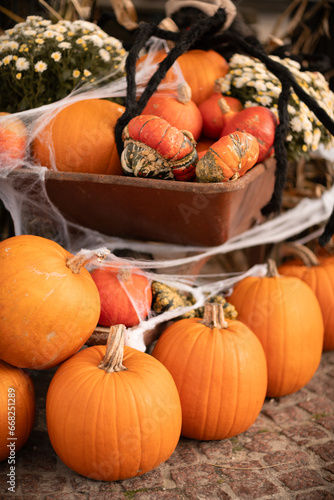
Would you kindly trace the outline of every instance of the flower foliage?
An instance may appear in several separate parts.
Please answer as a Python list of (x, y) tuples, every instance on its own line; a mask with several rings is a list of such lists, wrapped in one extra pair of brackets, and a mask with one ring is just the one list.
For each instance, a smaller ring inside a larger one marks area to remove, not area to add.
[(72, 90), (86, 84), (97, 85), (102, 82), (106, 83), (125, 75), (125, 61), (127, 53), (118, 39), (110, 36), (94, 24), (86, 21), (78, 20), (72, 22), (64, 20), (55, 23), (38, 16), (29, 16), (26, 21), (18, 24), (6, 31), (0, 38), (0, 82), (1, 86), (0, 105), (0, 111), (15, 112), (38, 107), (61, 99), (70, 94)]
[[(224, 77), (222, 90), (223, 94), (235, 97), (241, 101), (245, 107), (262, 105), (267, 107), (278, 117), (278, 100), (281, 90), (280, 80), (267, 69), (265, 65), (255, 58), (235, 53), (229, 62), (230, 69), (228, 74)], [(285, 141), (289, 161), (296, 161), (302, 156), (309, 158), (311, 153), (317, 150), (320, 144), (328, 148), (334, 147), (334, 138), (322, 124), (304, 102), (300, 101), (297, 95), (292, 91), (288, 106), (289, 120), (289, 131)], [(318, 72), (300, 71), (300, 64), (288, 58), (282, 59), (276, 56), (269, 57), (287, 67), (296, 79), (297, 83), (324, 108), (330, 117), (334, 119), (334, 96), (324, 76)]]

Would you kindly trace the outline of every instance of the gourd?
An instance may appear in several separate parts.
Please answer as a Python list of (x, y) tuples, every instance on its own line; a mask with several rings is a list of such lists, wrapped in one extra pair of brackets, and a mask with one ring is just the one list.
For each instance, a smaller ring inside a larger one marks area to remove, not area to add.
[(0, 358), (8, 363), (21, 368), (44, 369), (55, 366), (79, 350), (90, 336), (97, 324), (100, 312), (100, 303), (99, 294), (95, 284), (89, 273), (84, 267), (89, 258), (86, 254), (73, 255), (54, 241), (34, 235), (20, 235), (4, 240), (0, 243)]
[(247, 277), (238, 282), (228, 300), (238, 309), (238, 318), (248, 326), (258, 337), (264, 349), (267, 361), (268, 371), (268, 397), (278, 397), (295, 393), (309, 382), (318, 368), (321, 358), (323, 342), (324, 327), (322, 315), (318, 300), (310, 287), (300, 279), (292, 276), (283, 276), (278, 274), (275, 262), (270, 260), (268, 264), (268, 271), (265, 277), (253, 276)]
[(0, 167), (4, 167), (13, 165), (16, 166), (17, 160), (23, 160), (26, 152), (28, 136), (27, 128), (21, 119), (6, 112), (0, 112)]
[(82, 475), (96, 480), (115, 481), (141, 475), (155, 468), (169, 458), (178, 443), (181, 427), (181, 408), (178, 393), (171, 375), (163, 365), (150, 355), (124, 345), (124, 324), (111, 327), (107, 346), (97, 346), (89, 347), (79, 352), (63, 363), (56, 372), (48, 389), (46, 401), (46, 418), (49, 437), (55, 452), (68, 467)]
[(195, 145), (196, 144), (191, 133), (186, 131), (181, 131), (176, 128), (171, 126), (166, 120), (153, 115), (140, 115), (133, 118), (124, 129), (122, 133), (122, 138), (124, 142), (124, 149), (121, 156), (121, 163), (124, 174), (129, 176), (159, 178), (157, 179), (188, 181), (193, 180), (195, 176), (195, 167), (198, 157)]
[[(212, 94), (198, 106), (203, 121), (202, 132), (205, 137), (217, 140), (220, 138), (224, 123), (224, 116), (218, 103), (219, 100), (223, 97), (222, 90), (223, 78), (218, 78), (215, 82)], [(237, 98), (229, 96), (224, 96), (224, 100), (229, 107), (231, 111), (236, 112), (241, 111), (243, 107), (242, 103)]]
[(170, 93), (156, 92), (151, 96), (141, 114), (146, 115), (154, 115), (164, 119), (171, 125), (181, 130), (185, 130), (191, 133), (196, 142), (201, 134), (203, 122), (202, 116), (196, 104), (191, 99), (191, 90), (188, 84), (185, 82), (178, 85), (178, 86), (176, 95), (171, 92)]
[(218, 440), (232, 437), (245, 431), (254, 423), (262, 407), (265, 398), (267, 386), (267, 371), (265, 355), (260, 342), (247, 326), (237, 320), (224, 321), (223, 304), (206, 304), (205, 308), (204, 319), (196, 318), (183, 319), (175, 322), (164, 331), (152, 351), (152, 355), (162, 362), (171, 373), (179, 392), (182, 410), (182, 435), (189, 438), (203, 440)]
[(251, 168), (257, 163), (259, 152), (259, 147), (256, 138), (250, 134), (242, 132), (235, 132), (223, 137), (213, 144), (199, 160), (196, 166), (196, 178), (198, 182), (225, 182), (234, 180), (245, 174)]
[(240, 131), (248, 133), (256, 137), (259, 144), (259, 153), (258, 162), (261, 162), (272, 154), (276, 128), (277, 124), (277, 120), (274, 114), (269, 109), (264, 106), (253, 106), (236, 112), (231, 109), (222, 97), (219, 102), (224, 118), (224, 122), (220, 137), (227, 135), (236, 131)]
[(278, 267), (278, 272), (283, 275), (288, 276), (294, 276), (303, 280), (314, 292), (319, 302), (322, 313), (324, 324), (324, 334), (323, 351), (334, 350), (334, 260), (329, 258), (320, 259), (306, 246), (295, 243), (284, 244), (281, 250), (285, 257), (286, 255), (294, 258), (285, 262)]
[(196, 145), (197, 155), (198, 153), (198, 158), (200, 158), (206, 153), (210, 146), (212, 146), (216, 141), (212, 139), (209, 139), (203, 136), (202, 135)]
[[(229, 65), (225, 58), (217, 52), (213, 50), (209, 50), (193, 49), (181, 54), (176, 61), (179, 65), (185, 80), (191, 88), (192, 100), (195, 104), (199, 104), (210, 96), (213, 90), (215, 80), (226, 75), (229, 70)], [(174, 64), (168, 71), (161, 83), (173, 86), (178, 79)], [(168, 55), (162, 50), (150, 55), (152, 59), (150, 66), (160, 63)], [(147, 58), (147, 54), (138, 59), (137, 67), (145, 62)]]
[(68, 105), (60, 110), (48, 121), (44, 114), (36, 127), (36, 135), (32, 143), (32, 153), (34, 160), (42, 166), (60, 171), (99, 174), (122, 175), (122, 170), (115, 140), (115, 126), (118, 119), (125, 111), (124, 107), (113, 102), (101, 99), (84, 99)]
[(35, 392), (33, 383), (29, 374), (23, 370), (8, 364), (0, 360), (0, 461), (9, 457), (9, 460), (14, 459), (10, 464), (15, 464), (15, 454), (23, 447), (29, 437), (33, 427), (35, 416)]
[(110, 327), (112, 325), (123, 324), (127, 327), (131, 327), (137, 325), (146, 318), (151, 308), (152, 298), (152, 293), (150, 283), (148, 279), (139, 269), (123, 266), (99, 267), (90, 272), (99, 292), (101, 305), (101, 310), (98, 325)]

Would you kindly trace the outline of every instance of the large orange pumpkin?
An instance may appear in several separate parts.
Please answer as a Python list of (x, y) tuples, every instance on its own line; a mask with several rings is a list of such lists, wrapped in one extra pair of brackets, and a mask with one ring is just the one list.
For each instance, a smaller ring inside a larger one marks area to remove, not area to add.
[(283, 275), (298, 277), (308, 284), (316, 295), (319, 302), (323, 317), (324, 323), (324, 342), (323, 347), (324, 351), (330, 350), (334, 350), (334, 261), (331, 257), (318, 259), (314, 253), (306, 246), (296, 244), (286, 245), (284, 247), (284, 254), (296, 257), (286, 262), (279, 266), (278, 272)]
[(79, 350), (84, 344), (96, 327), (100, 312), (100, 302), (98, 290), (88, 271), (83, 267), (87, 260), (84, 255), (75, 256), (53, 241), (35, 235), (20, 235), (0, 242), (0, 358), (13, 365), (22, 368), (43, 369), (55, 366)]
[[(226, 75), (229, 70), (229, 66), (224, 57), (214, 50), (207, 50), (194, 49), (186, 52), (179, 56), (177, 60), (182, 72), (185, 81), (190, 85), (192, 94), (192, 99), (197, 105), (209, 97), (213, 91), (215, 80)], [(162, 83), (166, 83), (174, 86), (177, 79), (176, 72), (172, 66)], [(160, 63), (166, 56), (166, 52), (162, 51), (157, 51), (152, 57), (154, 63)], [(139, 65), (145, 61), (148, 55), (144, 55), (139, 59), (137, 64)]]
[(266, 361), (263, 349), (257, 338), (244, 324), (237, 320), (224, 321), (223, 304), (206, 304), (203, 321), (199, 318), (190, 318), (177, 321), (167, 328), (158, 340), (151, 354), (164, 364), (173, 377), (180, 395), (182, 410), (182, 436), (203, 440), (218, 440), (234, 436), (243, 432), (253, 424), (261, 409), (265, 398), (267, 386), (267, 372)]
[(51, 443), (58, 456), (70, 468), (84, 476), (99, 480), (114, 481), (141, 475), (156, 467), (169, 458), (178, 443), (181, 427), (181, 407), (178, 393), (171, 375), (162, 364), (150, 355), (127, 346), (123, 349), (125, 328), (122, 324), (111, 328), (107, 346), (93, 346), (81, 351), (63, 363), (58, 369), (52, 380), (47, 393), (46, 408), (47, 427)]
[(296, 392), (309, 382), (317, 370), (321, 359), (324, 327), (321, 310), (317, 299), (310, 287), (300, 279), (295, 277), (278, 275), (275, 263), (270, 261), (267, 276), (263, 277), (254, 276), (246, 277), (237, 283), (229, 299), (238, 311), (238, 318), (246, 324), (258, 337), (264, 349), (266, 355), (268, 368), (268, 397), (280, 397)]
[[(42, 166), (60, 171), (101, 174), (121, 175), (122, 171), (115, 140), (115, 126), (118, 119), (123, 113), (126, 108), (116, 103), (101, 99), (84, 99), (68, 105), (62, 109), (40, 129), (32, 144), (32, 153), (35, 160)], [(40, 121), (38, 127), (42, 126)]]
[(8, 364), (0, 360), (0, 462), (8, 457), (8, 463), (9, 467), (13, 466), (15, 471), (15, 466), (16, 462), (15, 458), (16, 454), (23, 446), (27, 440), (32, 430), (35, 416), (35, 392), (33, 383), (28, 373), (23, 370)]

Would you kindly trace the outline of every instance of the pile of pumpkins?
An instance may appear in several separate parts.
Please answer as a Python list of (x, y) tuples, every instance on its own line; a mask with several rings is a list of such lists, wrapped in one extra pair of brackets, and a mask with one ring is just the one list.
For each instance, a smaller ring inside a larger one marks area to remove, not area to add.
[[(0, 243), (0, 460), (8, 458), (8, 439), (15, 433), (16, 452), (23, 446), (32, 429), (35, 409), (34, 389), (28, 369), (41, 370), (57, 367), (47, 391), (46, 419), (49, 438), (56, 453), (69, 468), (86, 477), (107, 481), (121, 480), (146, 473), (169, 459), (181, 436), (201, 440), (220, 440), (235, 436), (247, 430), (257, 418), (266, 397), (276, 398), (294, 393), (308, 383), (318, 368), (323, 350), (334, 349), (334, 257), (327, 257), (307, 267), (302, 261), (288, 262), (277, 269), (274, 261), (269, 261), (267, 277), (251, 276), (241, 279), (235, 286), (228, 300), (238, 310), (238, 319), (227, 319), (222, 304), (209, 302), (205, 305), (204, 316), (178, 319), (166, 328), (149, 354), (124, 345), (125, 329), (146, 317), (151, 307), (152, 293), (149, 279), (139, 269), (103, 264), (103, 256), (85, 250), (73, 255), (52, 240), (32, 235), (13, 236)], [(107, 345), (84, 346), (99, 322), (109, 322), (110, 330)]]
[[(124, 150), (120, 158), (116, 147), (115, 134), (116, 123), (125, 111), (125, 107), (108, 99), (80, 99), (56, 110), (54, 114), (44, 113), (38, 119), (29, 137), (19, 117), (6, 116), (7, 120), (0, 120), (0, 139), (6, 146), (13, 160), (22, 159), (28, 156), (35, 164), (60, 171), (113, 175), (123, 175), (183, 181), (210, 182), (227, 182), (243, 175), (251, 168), (273, 154), (273, 148), (277, 119), (270, 109), (260, 105), (244, 109), (242, 103), (234, 97), (222, 95), (222, 80), (229, 70), (229, 66), (225, 58), (215, 51), (192, 50), (181, 55), (177, 61), (181, 68), (185, 81), (177, 86), (174, 66), (170, 69), (158, 88), (151, 96), (141, 114), (133, 118), (123, 132)], [(167, 55), (161, 51), (156, 53), (155, 57), (159, 62)], [(161, 90), (160, 86), (167, 83), (169, 90)], [(8, 136), (8, 128), (14, 133), (14, 139)], [(202, 72), (196, 71), (199, 65)]]

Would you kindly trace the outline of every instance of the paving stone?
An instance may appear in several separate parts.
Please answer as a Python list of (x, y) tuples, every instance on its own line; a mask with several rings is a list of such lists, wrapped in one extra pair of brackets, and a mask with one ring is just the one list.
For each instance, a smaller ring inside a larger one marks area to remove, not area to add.
[(318, 489), (307, 493), (307, 497), (306, 498), (305, 493), (299, 494), (296, 496), (296, 500), (306, 500), (334, 500), (334, 494), (322, 489)]
[(200, 464), (196, 465), (192, 465), (187, 467), (175, 468), (171, 468), (170, 473), (172, 478), (175, 482), (177, 487), (185, 487), (195, 485), (193, 484), (200, 485), (211, 483), (214, 483), (220, 479), (219, 473), (217, 472), (215, 467), (205, 464)]
[(324, 485), (324, 481), (322, 477), (316, 470), (303, 468), (293, 471), (279, 475), (278, 474), (278, 479), (286, 486), (292, 491), (296, 491), (308, 489), (313, 487), (320, 486)]
[(283, 429), (282, 432), (288, 437), (292, 439), (297, 441), (303, 438), (303, 444), (306, 444), (311, 441), (315, 439), (319, 440), (327, 437), (329, 435), (315, 423), (314, 424), (310, 423), (304, 423), (298, 426), (293, 426)]
[(277, 432), (273, 432), (267, 431), (269, 432), (261, 432), (254, 436), (249, 443), (244, 444), (244, 447), (251, 451), (258, 452), (262, 452), (264, 453), (272, 451), (282, 446), (285, 447), (288, 443), (284, 436), (282, 436)]
[(283, 426), (288, 423), (295, 422), (303, 422), (307, 418), (302, 411), (298, 406), (288, 406), (288, 407), (268, 409), (264, 409), (263, 412), (274, 421), (277, 425)]
[(160, 467), (144, 474), (143, 475), (124, 480), (121, 483), (122, 488), (127, 491), (130, 490), (135, 490), (152, 488), (163, 487), (164, 485), (164, 479)]
[(224, 440), (218, 441), (201, 442), (198, 444), (198, 448), (206, 457), (210, 462), (219, 463), (219, 462), (228, 460), (232, 457), (233, 445), (232, 441), (228, 439)]
[(334, 463), (330, 464), (326, 464), (323, 468), (328, 471), (329, 471), (334, 474)]
[(212, 485), (208, 486), (195, 486), (184, 489), (187, 499), (192, 500), (211, 500), (215, 499), (220, 500), (228, 500), (232, 497), (222, 489), (223, 485)]
[(197, 442), (192, 440), (186, 440), (185, 438), (181, 438), (179, 443), (177, 447), (174, 451), (170, 458), (165, 463), (171, 466), (178, 464), (179, 465), (190, 465), (196, 463), (201, 459), (200, 455), (197, 450)]
[(287, 470), (291, 470), (292, 468), (303, 467), (309, 465), (310, 460), (308, 454), (302, 451), (276, 451), (278, 452), (268, 454), (263, 457), (267, 464), (277, 471), (280, 472)]
[(136, 500), (176, 500), (185, 499), (185, 496), (181, 493), (179, 493), (175, 491), (171, 492), (172, 491), (164, 491), (159, 490), (155, 491), (144, 491), (135, 493), (133, 497)]
[(314, 396), (314, 397), (306, 401), (298, 403), (298, 406), (304, 409), (309, 412), (314, 419), (320, 416), (325, 416), (333, 414), (334, 410), (334, 401), (329, 399), (322, 396)]
[(332, 461), (334, 460), (334, 439), (323, 444), (315, 445), (310, 446), (309, 448), (324, 460), (327, 462)]
[(318, 424), (319, 424), (326, 429), (333, 433), (334, 433), (334, 416), (321, 416), (316, 419), (316, 420)]
[(82, 493), (72, 493), (74, 492), (68, 493), (63, 493), (52, 493), (43, 497), (43, 500), (87, 500), (87, 498), (86, 494)]
[(123, 493), (102, 492), (101, 492), (97, 493), (89, 493), (87, 498), (89, 499), (87, 500), (125, 500), (126, 498)]

